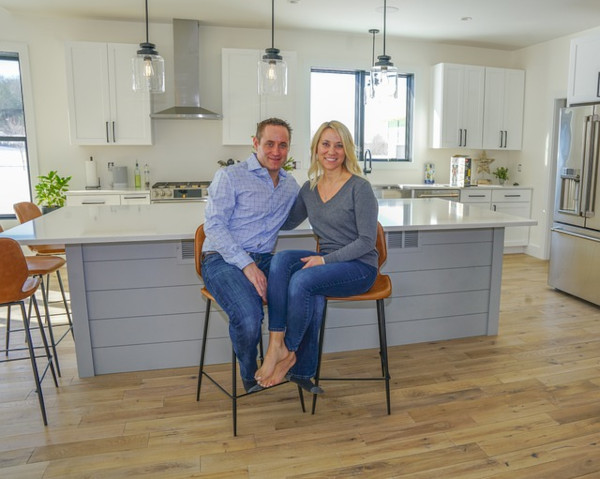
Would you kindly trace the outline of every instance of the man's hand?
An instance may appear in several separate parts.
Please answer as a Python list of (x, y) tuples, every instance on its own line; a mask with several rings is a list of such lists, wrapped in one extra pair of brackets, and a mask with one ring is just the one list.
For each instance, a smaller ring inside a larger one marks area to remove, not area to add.
[(317, 256), (310, 256), (301, 258), (301, 261), (305, 263), (305, 264), (302, 269), (305, 269), (310, 267), (319, 266), (325, 264), (324, 258), (321, 256), (315, 255)]
[(256, 263), (252, 262), (242, 269), (243, 273), (254, 286), (256, 290), (265, 303), (267, 299), (267, 279), (263, 272), (259, 269)]

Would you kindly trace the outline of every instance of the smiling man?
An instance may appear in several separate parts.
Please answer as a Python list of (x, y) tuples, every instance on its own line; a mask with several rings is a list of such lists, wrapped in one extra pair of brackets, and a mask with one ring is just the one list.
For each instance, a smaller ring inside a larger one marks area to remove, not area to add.
[(267, 278), (278, 232), (285, 221), (298, 193), (299, 187), (295, 179), (282, 169), (287, 159), (291, 137), (291, 128), (287, 122), (276, 117), (259, 122), (253, 144), (256, 152), (244, 161), (218, 171), (210, 185), (208, 203), (206, 208), (204, 229), (206, 234), (202, 257), (202, 276), (206, 287), (229, 317), (229, 332), (240, 367), (240, 372), (246, 391), (253, 392), (261, 389), (254, 378), (257, 367), (257, 347), (261, 333), (261, 326), (264, 315), (263, 302), (266, 298)]

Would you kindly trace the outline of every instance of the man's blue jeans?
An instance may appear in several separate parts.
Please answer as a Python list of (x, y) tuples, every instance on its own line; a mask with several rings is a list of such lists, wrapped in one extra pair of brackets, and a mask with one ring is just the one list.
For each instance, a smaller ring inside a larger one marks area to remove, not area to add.
[[(239, 268), (224, 261), (221, 255), (217, 253), (205, 255), (202, 261), (202, 277), (206, 287), (229, 318), (229, 333), (240, 368), (240, 374), (246, 387), (256, 382), (254, 376), (257, 369), (257, 347), (261, 334), (261, 326), (264, 315), (263, 303), (261, 298), (253, 285)], [(272, 254), (249, 253), (263, 274), (268, 278)]]
[(269, 331), (285, 331), (285, 343), (288, 350), (296, 352), (296, 362), (289, 373), (299, 378), (311, 378), (315, 376), (318, 357), (318, 338), (325, 302), (325, 296), (349, 296), (366, 292), (373, 284), (377, 275), (377, 269), (358, 260), (326, 264), (303, 269), (304, 264), (300, 258), (317, 254), (313, 251), (288, 250), (277, 253), (272, 260), (268, 281)]

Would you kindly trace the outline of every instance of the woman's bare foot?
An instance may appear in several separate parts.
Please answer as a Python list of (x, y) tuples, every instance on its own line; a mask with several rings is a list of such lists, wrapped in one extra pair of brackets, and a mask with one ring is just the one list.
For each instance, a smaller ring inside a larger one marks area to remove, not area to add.
[(288, 356), (289, 352), (283, 340), (284, 338), (284, 332), (270, 332), (269, 344), (266, 355), (260, 368), (256, 372), (254, 377), (263, 387), (265, 386), (260, 382), (270, 377), (273, 373), (277, 364)]
[(272, 375), (266, 378), (261, 378), (258, 382), (261, 386), (266, 387), (270, 387), (274, 386), (283, 382), (287, 374), (292, 367), (296, 361), (296, 355), (294, 351), (286, 351), (289, 353), (282, 360), (277, 363), (273, 371)]

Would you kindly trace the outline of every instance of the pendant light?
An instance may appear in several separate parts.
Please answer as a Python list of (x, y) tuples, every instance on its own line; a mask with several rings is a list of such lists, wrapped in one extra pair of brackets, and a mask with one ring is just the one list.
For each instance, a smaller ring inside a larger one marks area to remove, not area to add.
[(386, 55), (386, 26), (387, 0), (384, 0), (383, 15), (383, 54), (378, 56), (378, 61), (372, 66), (370, 75), (371, 79), (371, 98), (381, 98), (390, 97), (397, 98), (398, 90), (398, 69), (392, 64), (390, 55)]
[[(371, 68), (375, 65), (375, 36), (381, 31), (378, 29), (369, 29), (368, 31), (372, 36), (372, 57), (370, 67)], [(369, 74), (365, 79), (365, 88), (364, 95), (365, 103), (371, 95), (371, 80), (370, 69)]]
[(137, 51), (137, 55), (132, 59), (133, 77), (133, 91), (138, 91), (156, 93), (165, 93), (165, 85), (164, 60), (155, 49), (155, 45), (148, 40), (148, 0), (145, 0), (145, 15), (146, 37), (146, 42), (140, 43), (140, 50)]
[(272, 0), (272, 4), (271, 47), (266, 49), (264, 54), (258, 64), (258, 93), (261, 95), (287, 95), (287, 65), (280, 54), (280, 50), (274, 47), (274, 0)]

